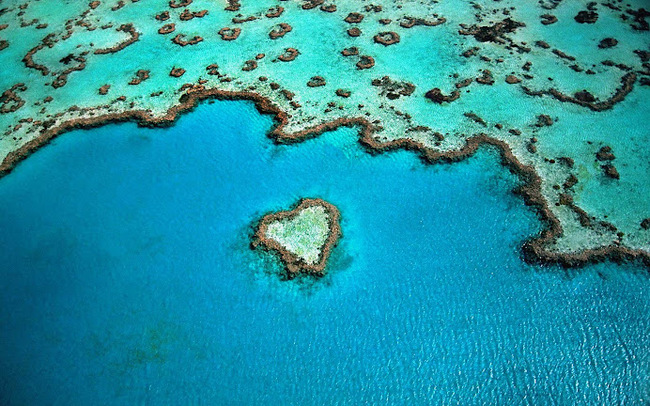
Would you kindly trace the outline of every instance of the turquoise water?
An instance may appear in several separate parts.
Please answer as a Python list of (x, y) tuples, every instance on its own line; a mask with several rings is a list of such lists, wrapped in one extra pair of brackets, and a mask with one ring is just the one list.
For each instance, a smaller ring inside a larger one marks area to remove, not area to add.
[[(521, 261), (519, 245), (540, 230), (538, 218), (511, 192), (518, 180), (500, 165), (497, 152), (486, 148), (465, 162), (425, 167), (412, 153), (400, 152), (371, 157), (357, 145), (355, 130), (343, 129), (294, 146), (276, 146), (264, 135), (273, 122), (245, 102), (206, 103), (168, 129), (143, 129), (129, 123), (64, 134), (0, 181), (0, 401), (4, 404), (389, 404), (649, 404), (650, 395), (650, 283), (646, 271), (631, 265), (602, 264), (571, 272), (527, 265)], [(250, 225), (268, 211), (287, 209), (300, 197), (321, 197), (341, 209), (343, 237), (331, 258), (326, 278), (283, 281), (278, 277), (278, 263), (271, 255), (249, 250)]]

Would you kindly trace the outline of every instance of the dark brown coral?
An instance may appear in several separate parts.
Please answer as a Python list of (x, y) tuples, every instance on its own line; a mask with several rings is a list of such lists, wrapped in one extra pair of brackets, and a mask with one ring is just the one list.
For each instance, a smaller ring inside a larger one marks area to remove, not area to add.
[(0, 113), (5, 114), (15, 112), (25, 104), (25, 100), (18, 96), (18, 92), (22, 92), (28, 90), (24, 83), (17, 83), (10, 88), (3, 92), (0, 96)]
[(258, 66), (258, 64), (256, 60), (248, 60), (244, 62), (244, 66), (242, 67), (242, 71), (251, 71), (255, 70)]
[(278, 26), (269, 32), (269, 37), (274, 40), (282, 37), (288, 33), (292, 31), (292, 26), (287, 23), (280, 23)]
[(440, 104), (444, 102), (452, 102), (456, 100), (460, 97), (460, 93), (458, 90), (454, 90), (450, 95), (444, 95), (440, 88), (434, 88), (426, 92), (425, 97), (435, 103)]
[(521, 79), (513, 75), (507, 75), (505, 81), (509, 84), (516, 84), (521, 82)]
[(175, 24), (173, 23), (169, 23), (171, 24), (166, 24), (161, 27), (158, 31), (159, 34), (167, 34), (171, 33), (175, 31)]
[(341, 54), (346, 57), (350, 56), (354, 56), (359, 54), (359, 51), (357, 47), (349, 47), (351, 48), (346, 48), (341, 51)]
[(184, 75), (185, 71), (186, 72), (185, 70), (186, 69), (173, 67), (170, 72), (169, 74), (171, 77), (175, 77), (178, 78)]
[(225, 27), (220, 29), (218, 33), (224, 41), (232, 41), (237, 39), (241, 32), (241, 28), (233, 28)]
[(94, 50), (94, 54), (103, 54), (116, 53), (139, 40), (140, 33), (136, 31), (135, 27), (130, 23), (126, 24), (123, 24), (115, 30), (129, 34), (129, 38), (126, 40), (119, 43), (112, 47)]
[(438, 18), (432, 21), (420, 18), (410, 17), (406, 16), (400, 23), (400, 26), (404, 28), (411, 28), (415, 26), (420, 26), (418, 25), (433, 27), (445, 23), (446, 19), (443, 17)]
[(604, 39), (599, 42), (598, 48), (603, 49), (610, 48), (616, 46), (619, 42), (614, 38), (609, 37)]
[(102, 86), (98, 89), (98, 92), (100, 95), (104, 95), (108, 94), (109, 88), (110, 90), (111, 85), (107, 84), (106, 84)]
[(273, 7), (269, 8), (265, 15), (268, 18), (276, 18), (280, 16), (281, 16), (284, 11), (284, 8), (278, 5)]
[(340, 97), (346, 98), (350, 97), (351, 93), (349, 90), (343, 89), (337, 89), (336, 91), (336, 95)]
[(278, 57), (279, 60), (285, 62), (289, 62), (294, 60), (299, 55), (299, 51), (295, 48), (287, 48), (283, 54)]
[(371, 83), (372, 85), (380, 88), (380, 95), (386, 97), (391, 100), (394, 100), (400, 98), (400, 96), (409, 96), (413, 94), (416, 88), (413, 84), (408, 82), (395, 80), (392, 79), (388, 76), (384, 76), (380, 79), (373, 79)]
[(358, 69), (362, 70), (364, 69), (368, 69), (372, 68), (375, 64), (375, 61), (373, 57), (366, 55), (362, 55), (356, 65)]
[(393, 31), (387, 31), (385, 32), (381, 32), (377, 34), (373, 37), (374, 42), (387, 46), (400, 42), (400, 35)]
[(360, 23), (364, 18), (364, 15), (359, 13), (353, 12), (354, 13), (349, 13), (347, 17), (343, 20), (346, 22), (352, 24)]
[(584, 23), (592, 24), (596, 22), (598, 18), (598, 14), (594, 11), (589, 11), (583, 10), (578, 13), (574, 18), (576, 22), (583, 24)]
[(321, 76), (314, 76), (307, 82), (307, 86), (312, 87), (318, 87), (325, 86), (326, 84), (326, 80)]
[(354, 37), (358, 37), (360, 36), (362, 32), (359, 28), (355, 27), (354, 28), (348, 29), (347, 32), (349, 36)]
[(136, 72), (135, 77), (129, 83), (129, 85), (138, 85), (149, 78), (150, 76), (150, 71), (141, 69)]
[(504, 35), (515, 32), (518, 28), (525, 27), (525, 23), (518, 22), (508, 18), (491, 25), (479, 26), (475, 25), (459, 30), (459, 34), (473, 36), (478, 42), (484, 42), (505, 43)]
[(183, 34), (179, 34), (173, 38), (172, 41), (174, 43), (181, 46), (195, 45), (196, 44), (203, 41), (203, 38), (199, 36), (195, 36), (188, 40), (185, 39), (186, 36)]
[(170, 0), (169, 4), (170, 8), (180, 8), (189, 6), (192, 2), (192, 0), (179, 0), (177, 4), (176, 0)]

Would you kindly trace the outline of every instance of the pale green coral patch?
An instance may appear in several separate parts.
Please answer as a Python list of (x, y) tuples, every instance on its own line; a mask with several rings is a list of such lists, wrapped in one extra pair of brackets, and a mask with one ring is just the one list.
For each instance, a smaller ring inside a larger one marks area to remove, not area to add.
[(329, 216), (325, 208), (321, 206), (312, 206), (304, 209), (291, 219), (284, 219), (270, 223), (266, 231), (266, 237), (276, 241), (282, 246), (290, 252), (303, 260), (310, 265), (318, 262), (322, 248), (327, 240), (329, 233)]

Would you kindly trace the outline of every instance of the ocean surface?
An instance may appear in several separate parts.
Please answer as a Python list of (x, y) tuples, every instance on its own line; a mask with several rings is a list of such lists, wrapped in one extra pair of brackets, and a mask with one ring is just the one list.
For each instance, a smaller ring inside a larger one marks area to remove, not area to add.
[[(201, 404), (319, 405), (323, 404), (578, 405), (650, 404), (650, 280), (647, 271), (636, 265), (601, 264), (572, 271), (529, 265), (521, 260), (520, 244), (541, 230), (536, 214), (511, 192), (519, 180), (500, 165), (497, 151), (486, 148), (461, 163), (426, 166), (409, 151), (370, 156), (358, 144), (355, 129), (342, 129), (293, 146), (276, 146), (265, 135), (273, 123), (269, 116), (260, 116), (250, 102), (204, 103), (169, 129), (147, 129), (128, 123), (66, 133), (22, 163), (0, 183), (0, 405)], [(324, 198), (341, 211), (343, 236), (331, 257), (326, 278), (284, 281), (277, 275), (281, 265), (273, 255), (249, 249), (254, 222), (269, 211), (286, 210), (301, 197)]]

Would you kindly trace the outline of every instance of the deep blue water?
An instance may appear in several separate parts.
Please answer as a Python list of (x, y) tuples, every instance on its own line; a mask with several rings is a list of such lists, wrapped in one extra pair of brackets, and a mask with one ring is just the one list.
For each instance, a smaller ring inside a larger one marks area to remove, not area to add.
[[(540, 230), (537, 218), (511, 191), (518, 180), (500, 165), (497, 153), (486, 149), (466, 161), (450, 165), (424, 166), (412, 153), (400, 152), (371, 157), (357, 145), (355, 131), (346, 128), (294, 146), (275, 146), (264, 134), (272, 124), (270, 117), (260, 117), (249, 102), (220, 102), (201, 106), (169, 129), (144, 129), (128, 123), (68, 133), (33, 155), (0, 183), (0, 404), (298, 404), (649, 404), (650, 395), (650, 282), (646, 271), (631, 265), (602, 264), (574, 272), (530, 266), (521, 261), (519, 245)], [(330, 259), (329, 274), (321, 280), (282, 281), (277, 275), (278, 263), (271, 255), (249, 250), (251, 223), (270, 210), (288, 209), (300, 197), (321, 197), (340, 207), (344, 237)]]

